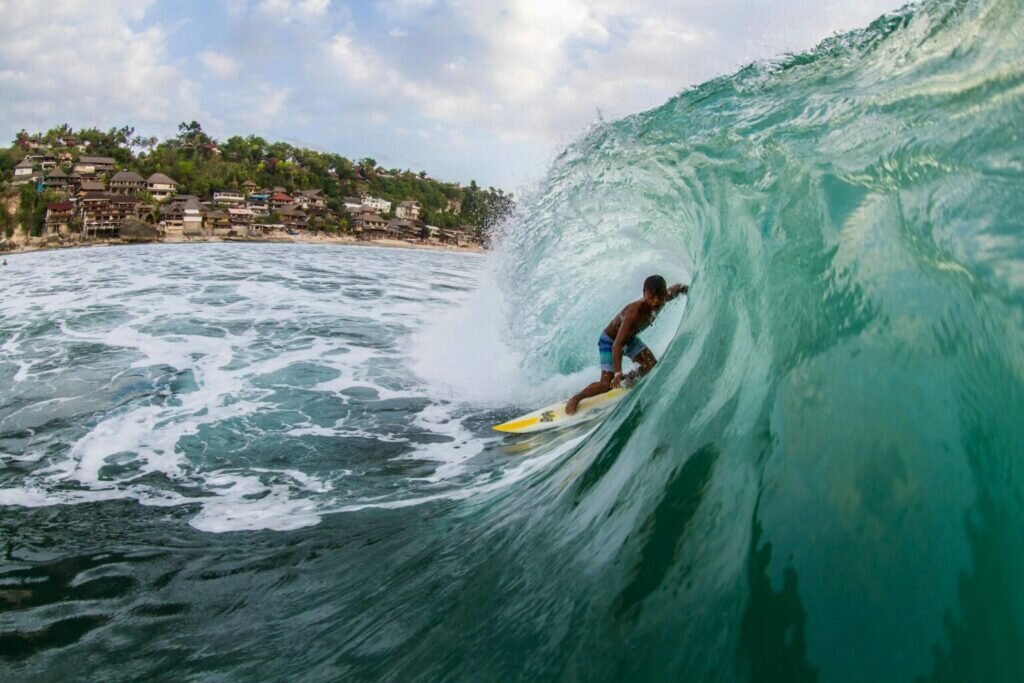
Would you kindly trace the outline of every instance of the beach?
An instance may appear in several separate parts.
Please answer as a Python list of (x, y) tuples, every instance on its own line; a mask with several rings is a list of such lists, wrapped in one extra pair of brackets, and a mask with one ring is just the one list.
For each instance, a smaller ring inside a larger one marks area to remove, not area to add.
[[(308, 244), (394, 248), (465, 253), (482, 253), (486, 251), (479, 245), (467, 245), (459, 246), (434, 242), (417, 242), (395, 239), (360, 240), (353, 236), (331, 236), (323, 234), (299, 234), (295, 235), (276, 235), (259, 238), (243, 237), (214, 237), (190, 238), (175, 236), (144, 243), (149, 244), (184, 244), (235, 243)], [(91, 247), (120, 246), (140, 243), (114, 239), (86, 240), (69, 240), (59, 241), (25, 237), (21, 241), (11, 240), (15, 246), (5, 251), (0, 251), (0, 256), (5, 256), (31, 252)]]

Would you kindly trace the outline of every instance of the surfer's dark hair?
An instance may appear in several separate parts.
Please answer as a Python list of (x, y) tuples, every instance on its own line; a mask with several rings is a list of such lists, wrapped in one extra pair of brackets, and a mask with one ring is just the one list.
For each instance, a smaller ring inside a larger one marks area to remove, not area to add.
[(667, 285), (665, 279), (659, 275), (653, 275), (644, 280), (643, 291), (645, 292), (649, 292), (657, 296), (667, 296)]

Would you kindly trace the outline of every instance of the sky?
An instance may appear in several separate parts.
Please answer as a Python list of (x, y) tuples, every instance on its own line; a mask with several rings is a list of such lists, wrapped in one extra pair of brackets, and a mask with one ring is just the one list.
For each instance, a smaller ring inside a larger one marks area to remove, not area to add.
[(12, 140), (19, 130), (42, 131), (65, 122), (76, 127), (132, 125), (141, 134), (171, 137), (181, 121), (197, 120), (217, 139), (250, 134), (358, 159), (371, 157), (384, 167), (425, 171), (435, 178), (514, 190), (540, 180), (555, 155), (599, 117), (610, 120), (657, 106), (684, 89), (753, 62), (807, 49), (831, 34), (860, 27), (903, 4), (895, 0), (147, 0), (0, 0), (0, 141)]

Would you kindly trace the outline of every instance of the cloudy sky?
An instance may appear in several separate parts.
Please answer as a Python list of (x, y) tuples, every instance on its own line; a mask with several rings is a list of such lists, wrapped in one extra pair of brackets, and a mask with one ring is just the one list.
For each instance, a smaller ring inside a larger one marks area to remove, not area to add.
[(371, 156), (384, 166), (424, 170), (436, 177), (513, 189), (542, 175), (549, 160), (601, 112), (606, 120), (656, 106), (682, 89), (756, 60), (809, 48), (833, 32), (855, 28), (902, 4), (897, 0), (227, 0), (0, 0), (0, 139), (7, 142), (23, 127), (33, 132), (66, 122), (76, 127), (134, 125), (139, 133), (173, 136), (180, 121), (196, 119), (216, 138), (249, 133), (358, 158)]

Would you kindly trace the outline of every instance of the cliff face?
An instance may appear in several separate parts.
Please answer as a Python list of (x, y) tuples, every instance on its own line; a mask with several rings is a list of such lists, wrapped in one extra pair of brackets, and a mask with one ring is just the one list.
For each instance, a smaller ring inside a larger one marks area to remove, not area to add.
[[(3, 220), (4, 216), (0, 216), (0, 244), (4, 244), (9, 248), (15, 248), (21, 245), (27, 236), (22, 229), (17, 217), (18, 211), (20, 207), (20, 198), (17, 194), (12, 196), (0, 197), (0, 204), (10, 219), (9, 223)], [(11, 231), (11, 237), (7, 236), (6, 231)]]

